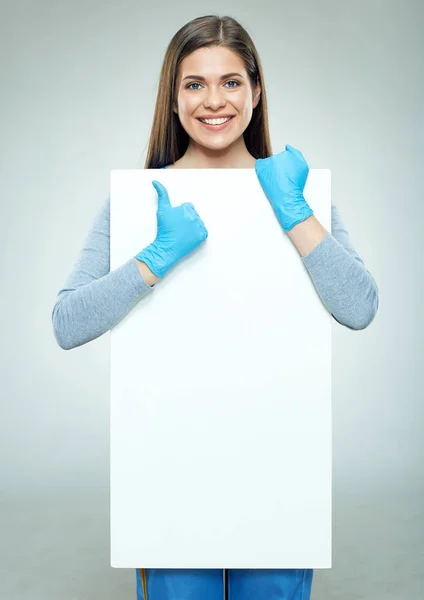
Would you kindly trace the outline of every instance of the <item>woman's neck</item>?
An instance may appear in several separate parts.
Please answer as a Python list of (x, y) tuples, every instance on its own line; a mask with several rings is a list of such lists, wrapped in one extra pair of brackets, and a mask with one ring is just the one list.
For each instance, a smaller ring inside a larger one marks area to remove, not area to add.
[(248, 151), (242, 138), (239, 143), (236, 143), (222, 151), (218, 151), (203, 147), (194, 143), (191, 139), (185, 154), (170, 167), (175, 168), (180, 168), (184, 169), (197, 168), (254, 168), (256, 160)]

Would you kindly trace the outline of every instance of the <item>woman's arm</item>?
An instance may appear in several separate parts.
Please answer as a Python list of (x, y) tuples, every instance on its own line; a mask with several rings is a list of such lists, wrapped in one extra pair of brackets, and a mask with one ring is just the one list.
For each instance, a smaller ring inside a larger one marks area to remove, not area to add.
[[(151, 292), (154, 287), (146, 282), (158, 280), (154, 275), (150, 279), (148, 267), (133, 257), (110, 273), (110, 198), (108, 198), (96, 216), (76, 263), (63, 288), (59, 291), (52, 313), (52, 323), (56, 340), (60, 347), (67, 350), (89, 342), (111, 329), (135, 306), (140, 299)], [(146, 273), (146, 281), (142, 276)]]
[(141, 275), (144, 280), (149, 286), (153, 286), (158, 282), (160, 278), (155, 275), (149, 268), (146, 263), (143, 262), (135, 258), (136, 262), (136, 264)]
[(297, 225), (287, 232), (297, 248), (321, 299), (335, 320), (349, 329), (357, 330), (364, 329), (370, 325), (377, 313), (379, 302), (379, 292), (377, 284), (369, 271), (365, 268), (363, 260), (354, 249), (337, 207), (332, 204), (331, 233), (330, 235), (314, 216), (310, 217)]

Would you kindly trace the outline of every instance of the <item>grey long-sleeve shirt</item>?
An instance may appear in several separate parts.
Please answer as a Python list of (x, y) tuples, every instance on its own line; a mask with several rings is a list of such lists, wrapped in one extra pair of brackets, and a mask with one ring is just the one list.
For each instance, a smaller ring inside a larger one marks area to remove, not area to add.
[[(110, 197), (108, 197), (97, 214), (76, 262), (63, 287), (58, 293), (52, 313), (52, 323), (56, 340), (60, 347), (67, 350), (84, 344), (95, 339), (112, 328), (146, 295), (154, 292), (154, 287), (147, 284), (139, 272), (135, 258), (131, 257), (117, 269), (110, 271)], [(349, 329), (358, 330), (366, 328), (373, 320), (378, 310), (379, 296), (377, 284), (352, 245), (349, 236), (336, 207), (332, 204), (331, 231), (309, 254), (301, 258), (322, 301), (335, 320)]]

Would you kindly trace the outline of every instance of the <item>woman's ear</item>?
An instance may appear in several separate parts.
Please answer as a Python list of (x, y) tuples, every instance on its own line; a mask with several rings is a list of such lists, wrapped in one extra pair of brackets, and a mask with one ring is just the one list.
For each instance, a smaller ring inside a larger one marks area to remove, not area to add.
[(259, 103), (261, 91), (261, 88), (259, 83), (257, 83), (257, 84), (254, 91), (253, 98), (253, 108), (256, 108), (257, 104)]

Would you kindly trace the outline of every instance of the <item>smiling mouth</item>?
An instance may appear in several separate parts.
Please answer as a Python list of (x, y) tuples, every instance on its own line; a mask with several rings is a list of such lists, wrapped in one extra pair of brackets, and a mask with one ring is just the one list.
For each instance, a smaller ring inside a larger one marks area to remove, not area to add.
[(215, 123), (209, 123), (204, 120), (200, 119), (202, 118), (197, 118), (198, 121), (205, 127), (211, 130), (220, 129), (221, 129), (228, 125), (229, 122), (233, 119), (235, 115), (232, 115), (224, 121), (223, 122), (214, 124)]
[[(222, 122), (225, 122), (231, 119), (235, 115), (229, 115), (231, 116), (223, 117), (217, 117), (213, 118), (205, 119), (198, 117), (198, 120), (204, 122), (216, 120), (222, 121), (224, 119), (226, 120)], [(209, 123), (207, 124), (211, 124), (213, 123)]]

